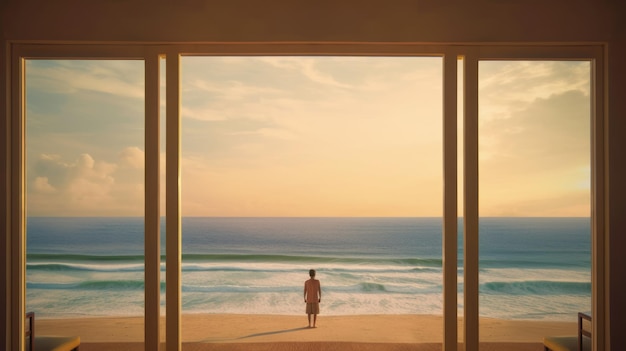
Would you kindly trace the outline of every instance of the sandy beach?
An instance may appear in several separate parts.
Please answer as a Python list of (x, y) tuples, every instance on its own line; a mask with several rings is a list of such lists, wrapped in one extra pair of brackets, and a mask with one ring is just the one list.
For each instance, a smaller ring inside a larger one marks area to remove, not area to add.
[[(441, 350), (443, 317), (428, 315), (377, 315), (319, 316), (317, 328), (308, 328), (306, 316), (216, 314), (187, 314), (182, 317), (182, 330), (183, 350), (336, 350)], [(36, 319), (36, 335), (80, 335), (82, 351), (116, 350), (143, 350), (143, 317), (102, 317), (93, 318)], [(481, 350), (542, 350), (541, 342), (544, 335), (576, 335), (576, 322), (516, 321), (483, 318), (480, 323)], [(462, 327), (459, 323), (459, 341), (462, 342)], [(163, 342), (165, 333), (161, 332)], [(164, 320), (161, 325), (164, 331)]]

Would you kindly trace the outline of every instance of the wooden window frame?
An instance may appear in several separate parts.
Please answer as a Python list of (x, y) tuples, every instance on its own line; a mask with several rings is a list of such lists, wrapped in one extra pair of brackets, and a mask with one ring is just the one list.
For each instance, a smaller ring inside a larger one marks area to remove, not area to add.
[(590, 60), (592, 75), (591, 168), (592, 266), (592, 327), (594, 331), (593, 350), (605, 350), (609, 326), (607, 222), (608, 164), (606, 96), (606, 45), (601, 43), (561, 44), (496, 44), (352, 43), (200, 43), (196, 44), (146, 43), (119, 44), (103, 43), (35, 43), (9, 42), (10, 59), (6, 66), (9, 87), (6, 99), (9, 131), (5, 147), (8, 155), (7, 194), (9, 204), (6, 214), (10, 255), (7, 282), (7, 306), (9, 317), (7, 336), (12, 349), (24, 351), (25, 287), (25, 126), (24, 63), (26, 59), (120, 59), (143, 60), (145, 64), (145, 141), (146, 145), (145, 192), (145, 349), (158, 350), (160, 346), (159, 315), (160, 304), (159, 183), (159, 101), (160, 59), (166, 56), (166, 173), (165, 188), (168, 261), (166, 271), (166, 350), (181, 350), (181, 270), (180, 183), (180, 60), (181, 56), (268, 55), (298, 56), (309, 55), (350, 56), (433, 56), (443, 57), (443, 158), (444, 171), (443, 248), (443, 351), (457, 351), (457, 201), (457, 58), (463, 57), (464, 129), (463, 133), (464, 229), (464, 307), (463, 322), (464, 350), (478, 351), (478, 62), (485, 60)]

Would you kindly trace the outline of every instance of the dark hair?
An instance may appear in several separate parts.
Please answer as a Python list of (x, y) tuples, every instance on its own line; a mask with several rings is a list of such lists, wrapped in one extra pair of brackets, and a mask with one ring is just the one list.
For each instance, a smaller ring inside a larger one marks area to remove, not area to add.
[(316, 271), (314, 269), (310, 269), (309, 271), (309, 275), (310, 277), (314, 277), (316, 275)]

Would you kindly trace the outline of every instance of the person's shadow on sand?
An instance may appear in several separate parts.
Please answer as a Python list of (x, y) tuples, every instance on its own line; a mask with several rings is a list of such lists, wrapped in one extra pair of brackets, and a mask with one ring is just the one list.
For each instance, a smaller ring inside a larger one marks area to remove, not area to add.
[(307, 326), (303, 327), (289, 329), (279, 330), (257, 333), (239, 337), (222, 339), (218, 340), (214, 339), (206, 339), (199, 342), (207, 342), (211, 343), (216, 342), (222, 342), (227, 341), (247, 339), (257, 337), (279, 334), (293, 332), (303, 330), (314, 329)]
[(235, 340), (238, 340), (250, 338), (262, 336), (279, 334), (292, 332), (300, 330), (308, 329), (312, 329), (309, 327), (301, 327), (299, 328), (295, 328), (282, 330), (272, 331), (260, 333), (251, 334), (249, 335), (240, 337)]

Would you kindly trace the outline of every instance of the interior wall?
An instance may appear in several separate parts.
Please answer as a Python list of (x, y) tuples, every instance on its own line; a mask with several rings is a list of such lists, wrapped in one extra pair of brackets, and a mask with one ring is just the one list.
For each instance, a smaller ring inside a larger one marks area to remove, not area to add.
[[(610, 294), (611, 318), (610, 343), (613, 350), (626, 350), (626, 342), (620, 334), (626, 321), (626, 275), (623, 268), (626, 264), (626, 199), (626, 152), (626, 100), (622, 97), (626, 89), (626, 38), (624, 27), (626, 12), (620, 0), (475, 0), (453, 1), (429, 0), (392, 0), (383, 2), (374, 0), (319, 0), (315, 1), (273, 0), (260, 1), (250, 0), (58, 0), (52, 1), (30, 0), (0, 0), (1, 44), (0, 95), (7, 97), (6, 57), (9, 41), (28, 41), (185, 42), (267, 42), (286, 41), (309, 42), (415, 42), (461, 43), (482, 42), (529, 42), (533, 43), (594, 42), (608, 43), (609, 131), (609, 188)], [(5, 216), (7, 201), (8, 146), (4, 137), (0, 147), (1, 214)], [(2, 258), (3, 267), (0, 271), (0, 312), (5, 318), (0, 319), (0, 329), (7, 330), (7, 255)], [(10, 234), (5, 217), (0, 221), (1, 241), (4, 249)], [(2, 132), (6, 134), (9, 120), (6, 108), (1, 108)], [(0, 345), (6, 344), (6, 333), (1, 333)]]
[[(0, 247), (2, 251), (2, 257), (0, 260), (0, 317), (0, 330), (5, 330), (5, 333), (0, 334), (0, 347), (5, 350), (9, 350), (6, 334), (8, 333), (7, 324), (9, 316), (8, 313), (7, 284), (10, 253), (8, 249), (10, 247), (7, 210), (8, 203), (7, 192), (8, 188), (7, 179), (8, 168), (7, 164), (8, 160), (7, 153), (8, 153), (6, 140), (8, 140), (8, 115), (6, 107), (8, 105), (2, 102), (0, 110), (0, 134), (2, 138), (0, 142), (0, 241)], [(6, 81), (6, 46), (4, 40), (0, 44), (0, 96), (7, 97)]]
[(364, 41), (373, 42), (396, 41), (418, 42), (529, 41), (605, 41), (612, 25), (611, 14), (617, 1), (567, 0), (476, 0), (454, 1), (428, 0), (395, 0), (383, 2), (375, 0), (328, 0), (306, 1), (280, 0), (257, 1), (245, 0), (100, 0), (96, 1), (64, 0), (47, 1), (35, 0), (4, 0), (6, 9), (3, 22), (5, 38), (28, 40), (178, 41)]

